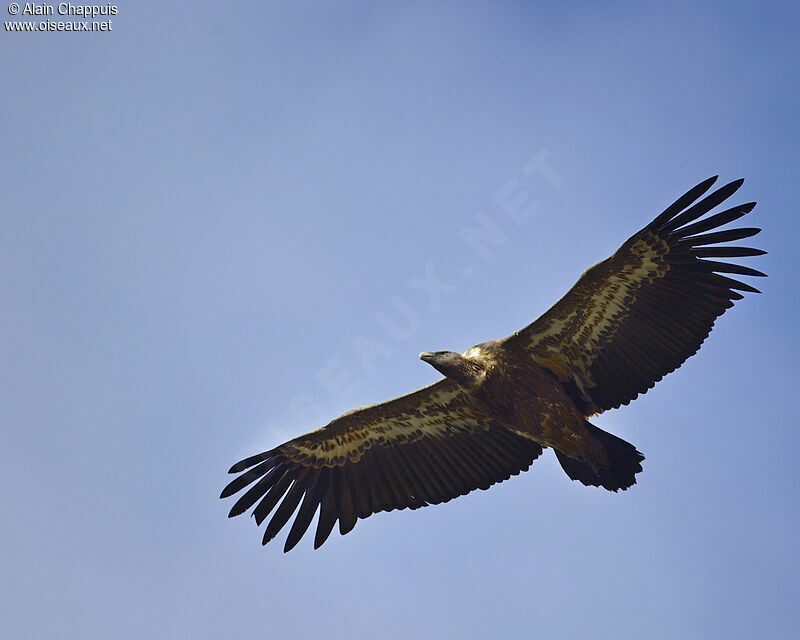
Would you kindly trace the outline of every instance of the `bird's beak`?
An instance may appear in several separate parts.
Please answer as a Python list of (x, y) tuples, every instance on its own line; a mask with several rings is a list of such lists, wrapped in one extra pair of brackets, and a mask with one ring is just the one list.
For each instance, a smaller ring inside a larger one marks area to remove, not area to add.
[(434, 356), (435, 355), (431, 352), (424, 351), (419, 354), (419, 358), (424, 361), (430, 363)]

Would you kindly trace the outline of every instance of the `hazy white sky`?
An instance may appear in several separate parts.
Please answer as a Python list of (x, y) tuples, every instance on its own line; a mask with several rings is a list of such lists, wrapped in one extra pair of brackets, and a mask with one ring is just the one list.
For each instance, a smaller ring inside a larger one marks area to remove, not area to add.
[[(0, 122), (0, 331), (3, 362), (0, 398), (2, 492), (0, 636), (10, 638), (428, 637), (793, 638), (799, 623), (798, 425), (793, 406), (800, 369), (797, 198), (800, 14), (796, 3), (557, 3), (292, 3), (196, 4), (121, 3), (108, 33), (0, 33)], [(217, 499), (232, 462), (322, 424), (347, 409), (398, 395), (437, 379), (436, 371), (416, 358), (420, 350), (463, 349), (522, 327), (556, 300), (589, 265), (605, 257), (687, 188), (717, 172), (723, 180), (747, 178), (735, 202), (759, 201), (747, 222), (765, 231), (750, 243), (771, 253), (748, 262), (771, 276), (721, 320), (699, 354), (631, 406), (596, 417), (594, 423), (633, 442), (647, 457), (635, 488), (616, 495), (570, 482), (548, 451), (521, 477), (434, 508), (373, 516), (314, 553), (309, 535), (286, 556), (280, 539), (264, 548), (252, 520), (225, 518), (230, 504)], [(522, 192), (536, 205), (522, 223), (508, 216), (501, 203)], [(491, 226), (496, 242), (478, 252), (465, 230)], [(426, 277), (445, 284), (438, 297), (419, 286)], [(547, 172), (525, 172), (528, 161), (546, 157)]]

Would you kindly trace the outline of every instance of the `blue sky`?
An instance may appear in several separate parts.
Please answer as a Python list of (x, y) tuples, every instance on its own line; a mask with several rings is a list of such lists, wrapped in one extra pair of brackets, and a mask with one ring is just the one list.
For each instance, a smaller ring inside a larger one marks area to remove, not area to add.
[[(800, 12), (795, 3), (540, 3), (280, 3), (198, 4), (190, 7), (121, 3), (109, 34), (1, 33), (0, 279), (3, 370), (0, 391), (2, 493), (0, 636), (36, 638), (251, 637), (406, 638), (410, 637), (791, 638), (798, 628), (798, 426), (793, 406), (800, 354), (796, 183), (800, 84), (796, 65)], [(631, 441), (647, 456), (637, 486), (615, 495), (569, 481), (548, 451), (529, 472), (500, 485), (433, 508), (374, 516), (314, 553), (308, 538), (284, 556), (280, 539), (264, 548), (252, 520), (225, 518), (230, 504), (217, 500), (232, 462), (325, 423), (348, 408), (387, 399), (436, 380), (436, 372), (416, 358), (420, 350), (462, 349), (523, 327), (556, 300), (589, 265), (604, 258), (687, 188), (717, 172), (725, 180), (747, 178), (735, 200), (759, 202), (747, 222), (765, 229), (752, 243), (770, 254), (747, 262), (771, 275), (721, 320), (698, 355), (628, 407), (594, 418), (594, 423)], [(496, 241), (481, 255), (463, 233), (490, 224)], [(537, 205), (517, 224), (501, 207), (511, 194)], [(447, 289), (433, 298), (418, 281), (433, 278)], [(533, 158), (545, 159), (548, 173), (524, 171)]]

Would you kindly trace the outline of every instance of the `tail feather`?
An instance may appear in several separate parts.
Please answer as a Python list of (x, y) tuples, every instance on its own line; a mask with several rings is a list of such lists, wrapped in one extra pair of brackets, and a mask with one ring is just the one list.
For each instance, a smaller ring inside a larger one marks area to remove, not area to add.
[(571, 479), (578, 480), (586, 486), (601, 486), (608, 490), (616, 492), (620, 489), (624, 490), (636, 483), (635, 475), (642, 470), (641, 463), (645, 458), (633, 445), (587, 422), (585, 427), (604, 449), (608, 460), (608, 466), (594, 468), (589, 462), (571, 457), (555, 449), (557, 458), (563, 469)]

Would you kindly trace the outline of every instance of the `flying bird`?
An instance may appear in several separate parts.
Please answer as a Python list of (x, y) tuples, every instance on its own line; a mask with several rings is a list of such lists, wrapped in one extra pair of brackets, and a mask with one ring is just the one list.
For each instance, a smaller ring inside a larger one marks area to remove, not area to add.
[(633, 445), (589, 423), (588, 417), (629, 403), (697, 352), (718, 318), (747, 292), (760, 293), (754, 287), (725, 275), (765, 276), (755, 269), (715, 259), (763, 255), (762, 249), (719, 245), (753, 236), (761, 230), (756, 228), (716, 229), (749, 213), (756, 203), (742, 204), (703, 218), (740, 188), (743, 180), (734, 181), (706, 195), (717, 177), (711, 177), (688, 191), (645, 227), (628, 239), (612, 256), (588, 269), (562, 298), (531, 324), (502, 339), (479, 344), (460, 354), (449, 351), (422, 352), (419, 357), (445, 376), (438, 382), (398, 398), (345, 413), (323, 427), (236, 463), (228, 472), (239, 475), (222, 490), (222, 499), (246, 490), (230, 509), (229, 518), (255, 507), (253, 514), (259, 526), (272, 513), (263, 536), (263, 545), (275, 537), (296, 511), (283, 551), (294, 548), (320, 510), (313, 547), (323, 545), (338, 520), (341, 535), (352, 530), (357, 521), (380, 511), (420, 507), (445, 502), (479, 488), (484, 489), (526, 470), (545, 448), (550, 447), (569, 478), (614, 492), (634, 485), (644, 457)]

